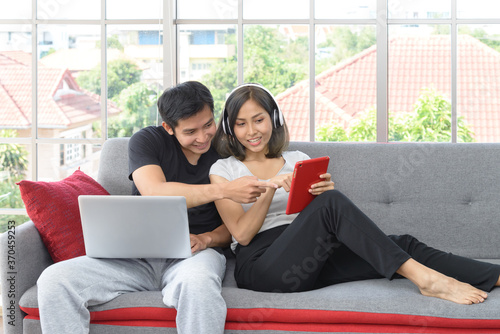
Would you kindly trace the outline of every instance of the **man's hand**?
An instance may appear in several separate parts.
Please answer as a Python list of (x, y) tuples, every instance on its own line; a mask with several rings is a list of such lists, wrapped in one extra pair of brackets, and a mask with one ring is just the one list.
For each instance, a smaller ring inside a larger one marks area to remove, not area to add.
[(190, 234), (191, 248), (191, 250), (193, 254), (198, 251), (204, 250), (204, 249), (208, 248), (208, 247), (212, 240), (208, 234), (201, 234), (197, 235), (193, 234)]
[(244, 176), (224, 184), (224, 192), (223, 194), (224, 198), (230, 199), (236, 202), (241, 203), (254, 203), (261, 194), (266, 192), (267, 188), (272, 188), (277, 189), (278, 185), (272, 182), (263, 181), (259, 181), (257, 177), (253, 176)]

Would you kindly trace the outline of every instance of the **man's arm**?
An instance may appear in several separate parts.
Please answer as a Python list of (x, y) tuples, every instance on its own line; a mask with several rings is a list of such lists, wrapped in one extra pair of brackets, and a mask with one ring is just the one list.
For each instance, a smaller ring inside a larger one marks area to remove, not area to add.
[(156, 165), (146, 165), (135, 170), (132, 175), (135, 184), (141, 195), (148, 196), (184, 196), (186, 199), (188, 209), (189, 208), (222, 199), (230, 199), (239, 203), (254, 203), (260, 195), (265, 192), (267, 187), (278, 188), (275, 184), (270, 182), (260, 181), (255, 177), (243, 177), (227, 183), (215, 184), (193, 185), (176, 182), (167, 182), (160, 166)]
[(231, 241), (231, 236), (226, 226), (223, 224), (212, 231), (196, 235), (192, 234), (190, 235), (191, 239), (191, 248), (193, 253), (197, 251), (202, 250), (207, 248), (220, 247), (225, 247), (229, 245)]

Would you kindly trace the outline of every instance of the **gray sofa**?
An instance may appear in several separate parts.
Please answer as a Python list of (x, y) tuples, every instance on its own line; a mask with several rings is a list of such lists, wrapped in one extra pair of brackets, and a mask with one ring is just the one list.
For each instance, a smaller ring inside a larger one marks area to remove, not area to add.
[[(304, 151), (312, 157), (327, 155), (331, 156), (330, 169), (336, 187), (350, 198), (388, 234), (410, 234), (432, 246), (464, 256), (500, 263), (500, 144), (422, 144), (302, 143), (291, 143), (291, 149)], [(486, 302), (478, 305), (466, 306), (434, 298), (423, 297), (412, 283), (404, 279), (390, 281), (383, 279), (346, 283), (308, 292), (285, 294), (254, 292), (237, 288), (233, 277), (234, 259), (229, 258), (222, 293), (228, 305), (227, 333), (340, 332), (448, 332), (459, 333), (500, 332), (500, 289), (493, 290)], [(5, 333), (40, 333), (37, 305), (36, 281), (41, 272), (52, 262), (32, 222), (27, 222), (16, 229), (17, 272), (10, 283), (7, 262), (8, 243), (6, 234), (1, 235), (1, 279)], [(140, 292), (122, 295), (111, 302), (92, 308), (91, 333), (175, 333), (175, 310), (162, 306), (160, 292)], [(111, 194), (130, 194), (131, 184), (127, 178), (127, 138), (108, 140), (103, 147), (98, 180)]]

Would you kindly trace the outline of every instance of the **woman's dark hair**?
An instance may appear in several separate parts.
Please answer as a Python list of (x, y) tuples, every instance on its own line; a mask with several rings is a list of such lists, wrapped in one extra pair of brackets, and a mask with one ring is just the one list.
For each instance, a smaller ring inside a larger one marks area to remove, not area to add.
[[(227, 113), (227, 118), (228, 124), (233, 133), (238, 113), (243, 104), (249, 100), (253, 100), (268, 112), (272, 121), (274, 110), (278, 110), (274, 97), (261, 88), (254, 86), (242, 86), (231, 93), (225, 104), (225, 109)], [(224, 117), (223, 113), (218, 128), (213, 141), (215, 148), (222, 157), (228, 157), (232, 155), (240, 160), (244, 160), (246, 155), (245, 147), (237, 140), (235, 136), (225, 133), (222, 126), (222, 122)], [(280, 157), (283, 151), (287, 149), (289, 142), (289, 133), (285, 121), (283, 126), (273, 127), (272, 134), (268, 146), (267, 158), (273, 158)]]
[(163, 121), (170, 126), (173, 130), (177, 127), (179, 120), (188, 118), (196, 114), (208, 106), (213, 114), (214, 110), (214, 100), (208, 88), (199, 82), (193, 81), (187, 81), (164, 91), (158, 100), (157, 104), (159, 112)]

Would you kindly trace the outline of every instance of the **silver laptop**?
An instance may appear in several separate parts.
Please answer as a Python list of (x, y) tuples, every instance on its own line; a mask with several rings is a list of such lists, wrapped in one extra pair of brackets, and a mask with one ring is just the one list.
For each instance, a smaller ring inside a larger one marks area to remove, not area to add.
[(186, 200), (181, 196), (136, 196), (82, 195), (78, 197), (86, 253), (89, 257), (104, 258), (186, 258), (191, 256), (191, 252)]

